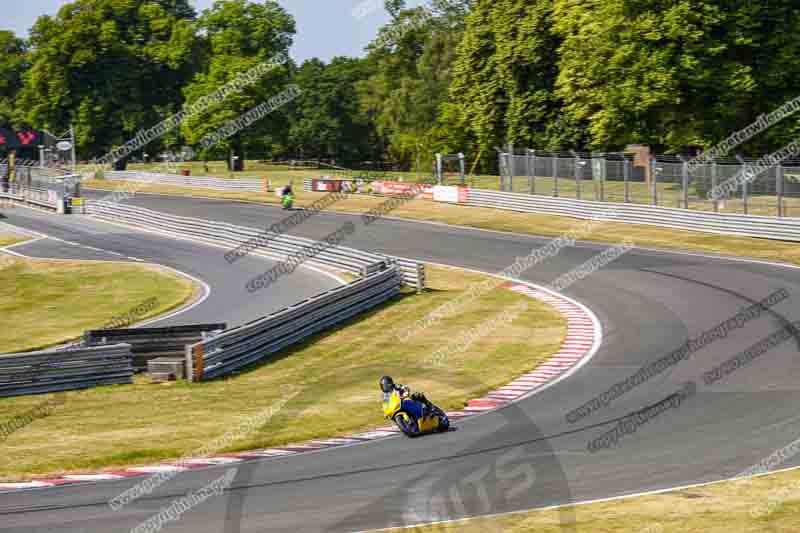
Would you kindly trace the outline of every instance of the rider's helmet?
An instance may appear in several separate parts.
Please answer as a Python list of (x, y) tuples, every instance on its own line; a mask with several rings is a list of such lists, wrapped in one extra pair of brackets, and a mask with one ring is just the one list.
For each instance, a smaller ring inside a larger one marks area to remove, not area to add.
[(395, 385), (393, 379), (389, 376), (383, 376), (380, 381), (380, 385), (381, 389), (384, 393), (390, 393), (395, 389)]

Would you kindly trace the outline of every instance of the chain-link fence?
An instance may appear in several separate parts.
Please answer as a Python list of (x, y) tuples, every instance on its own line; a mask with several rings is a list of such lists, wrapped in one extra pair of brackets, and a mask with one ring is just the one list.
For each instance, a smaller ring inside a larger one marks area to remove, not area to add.
[[(787, 217), (800, 217), (800, 161), (786, 161), (746, 179), (752, 160), (728, 159), (698, 165), (680, 156), (653, 156), (644, 161), (626, 153), (602, 153), (548, 152), (537, 150), (516, 150), (512, 153), (504, 152), (499, 153), (499, 189), (503, 191), (597, 201), (641, 204), (727, 213)], [(712, 194), (731, 184), (732, 193)]]

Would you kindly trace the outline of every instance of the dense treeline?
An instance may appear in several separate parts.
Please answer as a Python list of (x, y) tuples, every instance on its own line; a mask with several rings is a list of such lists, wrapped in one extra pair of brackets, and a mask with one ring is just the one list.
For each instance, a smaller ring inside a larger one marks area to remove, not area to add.
[[(314, 58), (298, 65), (290, 61), (273, 68), (256, 83), (192, 118), (147, 147), (149, 153), (199, 142), (203, 137), (295, 83), (302, 91), (296, 99), (200, 155), (210, 157), (238, 156), (332, 158), (342, 161), (389, 160), (410, 166), (418, 156), (428, 162), (434, 152), (464, 152), (485, 170), (493, 165), (496, 147), (509, 142), (519, 146), (612, 150), (634, 143), (648, 144), (660, 151), (682, 152), (708, 147), (800, 95), (800, 6), (792, 0), (430, 0), (425, 7), (408, 8), (404, 0), (385, 0), (391, 18), (360, 58), (336, 58), (327, 64)], [(256, 66), (288, 52), (296, 33), (294, 19), (273, 0), (221, 0), (199, 15), (186, 0), (77, 0), (64, 6), (55, 17), (40, 16), (26, 41), (0, 30), (0, 126), (45, 128), (58, 132), (75, 123), (81, 158), (99, 156)], [(736, 150), (746, 155), (768, 151), (800, 136), (799, 114), (785, 119)]]

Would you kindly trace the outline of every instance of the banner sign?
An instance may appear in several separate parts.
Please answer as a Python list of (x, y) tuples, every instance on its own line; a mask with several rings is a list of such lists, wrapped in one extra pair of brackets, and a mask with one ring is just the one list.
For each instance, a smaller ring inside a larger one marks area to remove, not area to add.
[(321, 180), (314, 179), (312, 182), (312, 191), (317, 192), (339, 192), (341, 186), (339, 181), (335, 180)]
[(8, 147), (10, 143), (14, 136), (14, 132), (10, 130), (6, 129), (0, 128), (0, 147)]
[(357, 181), (349, 180), (314, 179), (312, 181), (312, 192), (362, 192), (363, 188), (363, 181), (360, 185)]
[(420, 196), (421, 199), (428, 200), (433, 200), (433, 194), (434, 186), (429, 184), (420, 184), (404, 182), (380, 181), (374, 181), (372, 184), (372, 192), (376, 194), (389, 195), (406, 195), (422, 189), (423, 192)]
[(0, 128), (0, 148), (10, 148), (31, 147), (35, 147), (42, 144), (43, 134), (40, 132), (32, 130), (14, 131), (8, 129)]
[(433, 200), (438, 202), (455, 203), (467, 203), (467, 187), (443, 186), (438, 185), (433, 188)]

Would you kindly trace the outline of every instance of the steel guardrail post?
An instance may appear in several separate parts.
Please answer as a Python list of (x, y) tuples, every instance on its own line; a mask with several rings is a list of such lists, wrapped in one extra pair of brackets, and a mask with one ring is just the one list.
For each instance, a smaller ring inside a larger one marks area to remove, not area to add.
[(194, 369), (193, 346), (191, 345), (186, 345), (185, 348), (186, 375), (187, 382), (192, 383), (194, 382)]

